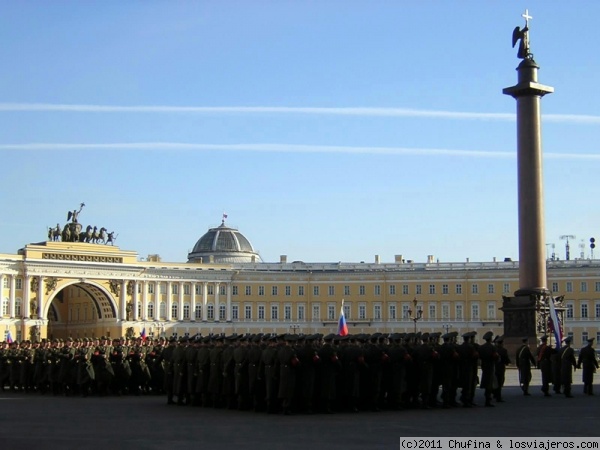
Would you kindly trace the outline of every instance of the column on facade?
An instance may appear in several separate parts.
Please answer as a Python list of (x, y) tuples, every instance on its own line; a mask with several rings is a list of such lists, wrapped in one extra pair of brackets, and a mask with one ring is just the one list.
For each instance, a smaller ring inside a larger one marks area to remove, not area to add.
[(190, 310), (191, 308), (190, 315), (190, 319), (193, 321), (197, 320), (196, 319), (196, 291), (197, 283), (193, 282), (192, 284), (191, 282), (191, 299)]
[(220, 321), (220, 284), (222, 283), (216, 282), (215, 281), (214, 286), (215, 309), (214, 313), (215, 321)]
[(142, 310), (141, 319), (145, 321), (148, 319), (148, 282), (144, 280), (142, 283)]
[(154, 316), (155, 320), (162, 320), (160, 307), (161, 302), (160, 295), (161, 283), (157, 281), (155, 284), (154, 289)]
[(2, 308), (0, 311), (0, 317), (3, 315), (4, 311), (4, 295), (3, 297), (4, 283), (5, 276), (4, 274), (0, 274), (0, 307)]
[(132, 320), (136, 321), (139, 320), (138, 314), (139, 302), (138, 288), (141, 284), (137, 281), (134, 281), (133, 298), (133, 303)]
[(22, 306), (22, 316), (27, 318), (31, 316), (30, 305), (30, 289), (31, 275), (25, 275), (22, 288), (23, 296), (22, 303), (21, 308)]
[(172, 318), (172, 294), (171, 296), (172, 288), (172, 282), (170, 281), (168, 282), (167, 283), (167, 288), (166, 292), (167, 298), (167, 303), (166, 320), (170, 321)]
[(16, 314), (16, 276), (14, 275), (10, 275), (9, 282), (9, 310), (10, 316), (11, 318), (15, 318)]
[(179, 321), (183, 321), (184, 317), (184, 282), (179, 282), (178, 297), (178, 301), (179, 305), (178, 310), (178, 319)]
[(45, 318), (43, 315), (45, 309), (43, 291), (44, 276), (39, 276), (38, 279), (37, 299), (38, 303), (38, 310), (36, 311), (37, 315), (40, 320), (44, 320)]
[(127, 284), (126, 280), (122, 280), (121, 282), (120, 295), (120, 317), (121, 321), (126, 320), (126, 303), (127, 297), (126, 299), (127, 293)]
[(203, 304), (202, 313), (202, 319), (205, 323), (208, 319), (207, 303), (208, 295), (208, 290), (207, 288), (208, 284), (207, 282), (203, 282), (202, 299)]
[(230, 283), (226, 283), (226, 319), (227, 323), (232, 321), (231, 312), (231, 304), (232, 288), (232, 284)]

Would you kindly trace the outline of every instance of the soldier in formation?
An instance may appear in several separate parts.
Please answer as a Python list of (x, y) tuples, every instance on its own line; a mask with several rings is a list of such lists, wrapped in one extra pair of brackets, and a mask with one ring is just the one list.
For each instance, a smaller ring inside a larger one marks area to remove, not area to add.
[(596, 351), (593, 347), (594, 338), (587, 339), (587, 345), (580, 350), (577, 362), (577, 368), (583, 369), (582, 374), (582, 380), (584, 384), (583, 393), (589, 395), (593, 395), (593, 376), (599, 366), (596, 355)]
[[(482, 389), (485, 406), (491, 407), (503, 401), (502, 390), (506, 366), (511, 363), (501, 337), (488, 332), (482, 336), (483, 344), (476, 344), (476, 332), (454, 333), (427, 333), (359, 334), (344, 336), (315, 334), (311, 335), (277, 334), (188, 336), (154, 339), (106, 338), (62, 339), (44, 340), (40, 342), (0, 343), (0, 388), (26, 392), (51, 393), (55, 395), (166, 395), (168, 404), (261, 411), (267, 413), (304, 414), (411, 409), (474, 407), (477, 386)], [(567, 396), (571, 396), (571, 371), (578, 363), (584, 370), (585, 393), (593, 394), (589, 372), (596, 368), (595, 352), (583, 349), (577, 363), (568, 340), (559, 353), (562, 364), (560, 380)], [(536, 364), (525, 339), (517, 354), (521, 387), (527, 396), (531, 375), (531, 367)], [(538, 368), (548, 359), (543, 338), (536, 354)], [(546, 393), (550, 387), (543, 383), (542, 390)]]

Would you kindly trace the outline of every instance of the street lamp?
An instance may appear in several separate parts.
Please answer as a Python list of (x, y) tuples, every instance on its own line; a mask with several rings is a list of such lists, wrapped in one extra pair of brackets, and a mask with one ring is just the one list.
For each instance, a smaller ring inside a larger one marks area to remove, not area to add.
[(417, 322), (422, 319), (423, 313), (422, 309), (420, 307), (417, 311), (417, 301), (416, 296), (413, 300), (413, 307), (414, 309), (409, 308), (407, 311), (407, 315), (409, 319), (411, 319), (414, 323), (414, 331), (416, 335), (417, 329)]
[(291, 324), (290, 327), (291, 331), (292, 329), (293, 334), (296, 334), (296, 332), (299, 328), (300, 330), (300, 325), (298, 324)]
[(444, 323), (442, 326), (442, 327), (445, 331), (445, 334), (448, 334), (450, 329), (452, 328), (452, 325), (448, 323)]

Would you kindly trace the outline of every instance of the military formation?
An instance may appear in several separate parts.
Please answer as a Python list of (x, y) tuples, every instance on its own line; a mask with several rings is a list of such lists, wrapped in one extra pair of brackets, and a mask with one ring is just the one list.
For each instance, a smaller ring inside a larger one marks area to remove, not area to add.
[[(217, 335), (170, 338), (97, 338), (44, 340), (40, 342), (0, 343), (0, 389), (66, 396), (145, 395), (165, 395), (168, 404), (172, 404), (257, 411), (275, 414), (354, 412), (387, 410), (474, 407), (477, 387), (481, 388), (485, 407), (492, 407), (504, 401), (502, 394), (506, 366), (512, 363), (501, 337), (489, 332), (482, 336), (483, 343), (475, 343), (476, 332), (452, 333), (413, 333), (338, 335), (303, 335), (287, 334)], [(548, 396), (551, 384), (556, 392), (571, 398), (572, 369), (584, 367), (584, 394), (593, 395), (593, 374), (598, 365), (591, 339), (576, 360), (568, 338), (560, 351), (550, 348), (544, 336), (533, 355), (526, 339), (515, 355), (523, 395), (528, 395), (532, 368), (540, 368), (542, 377), (542, 392)], [(557, 378), (557, 363), (561, 369)]]
[(19, 342), (0, 342), (0, 390), (6, 390), (70, 396), (76, 395), (85, 397), (89, 395), (117, 395), (151, 393), (161, 394), (162, 390), (161, 377), (155, 366), (161, 366), (157, 355), (162, 352), (164, 339), (155, 342), (151, 340), (122, 338), (112, 340), (106, 337), (96, 338), (42, 340), (38, 342), (25, 341)]

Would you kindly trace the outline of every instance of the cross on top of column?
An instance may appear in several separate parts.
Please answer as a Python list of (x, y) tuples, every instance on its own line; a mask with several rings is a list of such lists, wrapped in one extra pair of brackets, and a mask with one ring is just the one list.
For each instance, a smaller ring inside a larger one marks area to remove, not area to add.
[(522, 14), (522, 16), (525, 20), (526, 22), (526, 28), (528, 28), (528, 24), (529, 20), (533, 18), (533, 17), (529, 15), (528, 10), (529, 9), (526, 9), (524, 14)]

